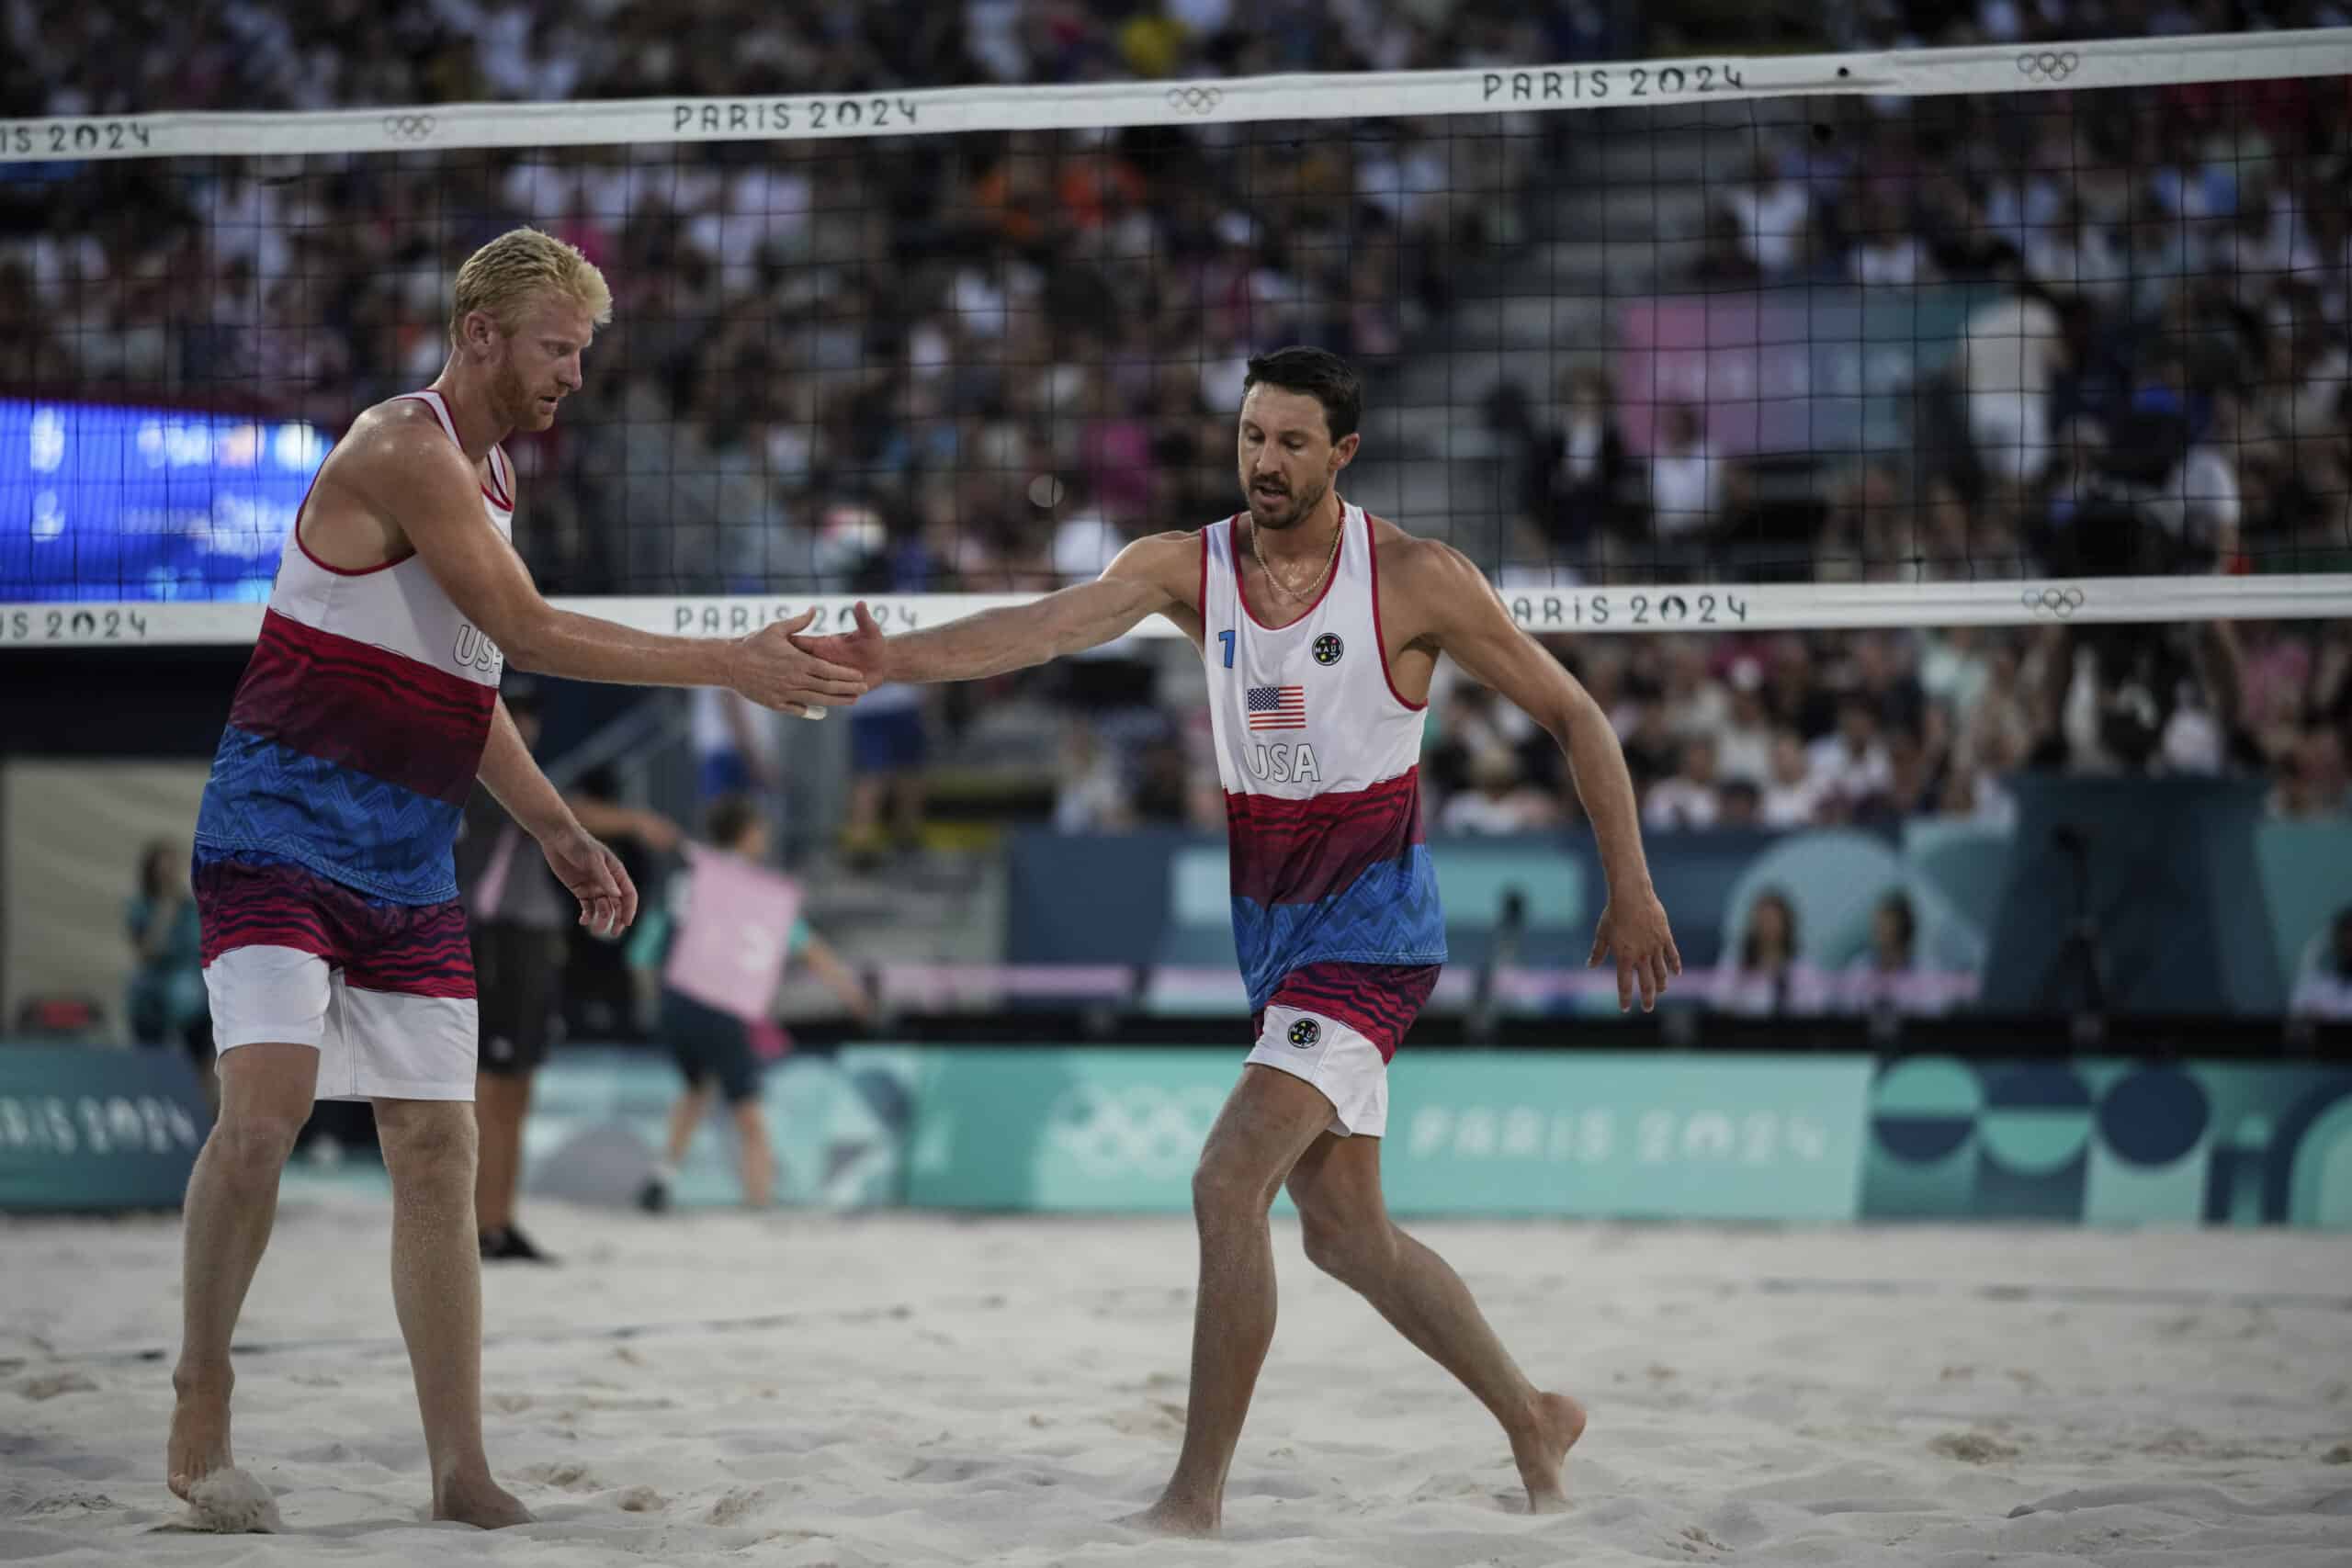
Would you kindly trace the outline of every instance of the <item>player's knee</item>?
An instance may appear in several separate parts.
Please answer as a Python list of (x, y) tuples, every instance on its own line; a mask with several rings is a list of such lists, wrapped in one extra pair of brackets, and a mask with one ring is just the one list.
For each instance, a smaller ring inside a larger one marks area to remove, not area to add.
[(1359, 1288), (1385, 1274), (1393, 1247), (1393, 1234), (1386, 1225), (1352, 1223), (1343, 1217), (1303, 1214), (1302, 1236), (1306, 1256), (1316, 1268), (1346, 1284)]
[(387, 1165), (399, 1174), (415, 1179), (439, 1173), (462, 1173), (469, 1179), (478, 1150), (478, 1127), (468, 1105), (413, 1107), (390, 1114), (379, 1105), (378, 1115), (379, 1138)]
[(279, 1113), (250, 1111), (224, 1116), (214, 1127), (209, 1140), (220, 1160), (235, 1175), (274, 1179), (290, 1156), (305, 1119)]
[(1193, 1176), (1193, 1200), (1195, 1214), (1203, 1219), (1248, 1217), (1253, 1211), (1261, 1215), (1271, 1206), (1271, 1193), (1265, 1190), (1263, 1181), (1212, 1152), (1204, 1155)]

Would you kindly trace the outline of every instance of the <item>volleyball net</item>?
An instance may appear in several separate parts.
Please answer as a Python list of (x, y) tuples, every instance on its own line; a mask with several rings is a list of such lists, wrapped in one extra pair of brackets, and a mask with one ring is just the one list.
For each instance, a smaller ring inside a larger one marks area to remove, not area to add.
[(831, 623), (860, 595), (908, 627), (1094, 576), (1127, 539), (1236, 511), (1234, 422), (1248, 355), (1296, 342), (1343, 354), (1365, 378), (1364, 446), (1341, 487), (1351, 499), (1476, 559), (1531, 630), (1566, 632), (2293, 619), (2352, 615), (2352, 419), (2346, 332), (2352, 283), (2352, 37), (2341, 29), (2006, 48), (859, 94), (36, 120), (0, 124), (0, 645), (245, 641), (312, 474), (356, 413), (439, 372), (456, 266), (485, 239), (526, 222), (580, 244), (613, 283), (616, 309), (556, 428), (508, 443), (522, 482), (515, 541), (551, 597), (655, 630), (735, 633), (813, 605)]

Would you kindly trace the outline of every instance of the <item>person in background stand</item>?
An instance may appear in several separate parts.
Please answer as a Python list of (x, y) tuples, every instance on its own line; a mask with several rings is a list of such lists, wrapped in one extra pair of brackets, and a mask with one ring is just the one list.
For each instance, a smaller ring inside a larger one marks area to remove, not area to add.
[[(663, 1158), (639, 1191), (639, 1205), (650, 1213), (669, 1208), (679, 1169), (716, 1092), (725, 1098), (737, 1136), (740, 1180), (746, 1205), (765, 1208), (775, 1196), (775, 1159), (759, 1090), (759, 1067), (751, 1021), (719, 1010), (664, 983), (661, 992), (660, 1028), (685, 1084), (670, 1114)], [(786, 959), (804, 962), (835, 994), (862, 1026), (872, 1024), (876, 1006), (860, 976), (802, 919), (797, 919), (786, 940)], [(662, 973), (680, 933), (694, 917), (690, 905), (691, 870), (673, 874), (662, 905), (640, 922), (631, 944), (631, 964), (656, 974)], [(766, 863), (772, 846), (767, 825), (748, 797), (731, 795), (712, 804), (705, 828), (713, 848), (759, 867)]]
[(187, 847), (159, 840), (148, 845), (141, 862), (140, 892), (127, 906), (126, 923), (137, 963), (126, 991), (126, 1010), (132, 1039), (142, 1046), (183, 1044), (209, 1096), (213, 1094), (211, 1030), (202, 973), (199, 922), (189, 887)]
[[(548, 1054), (568, 930), (574, 922), (577, 904), (553, 878), (541, 857), (522, 853), (527, 837), (485, 789), (477, 788), (469, 804), (457, 852), (458, 880), (467, 900), (481, 1022), (481, 1045), (476, 1098), (480, 1148), (475, 1200), (481, 1255), (485, 1261), (553, 1262), (515, 1224), (514, 1211), (520, 1183), (521, 1137), (536, 1073)], [(565, 801), (586, 829), (602, 840), (634, 839), (659, 853), (674, 848), (681, 834), (665, 817), (568, 793)], [(526, 748), (536, 749), (541, 728), (537, 693), (528, 684), (510, 683), (504, 698)]]

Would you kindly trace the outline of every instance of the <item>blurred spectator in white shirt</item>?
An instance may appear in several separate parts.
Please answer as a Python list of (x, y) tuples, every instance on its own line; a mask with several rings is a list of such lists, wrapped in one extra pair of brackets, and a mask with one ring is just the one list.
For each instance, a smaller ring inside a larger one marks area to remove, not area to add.
[(1813, 782), (1822, 795), (1850, 808), (1888, 791), (1893, 780), (1892, 761), (1880, 734), (1879, 716), (1868, 698), (1851, 693), (1839, 701), (1838, 728), (1808, 748), (1808, 761)]
[(1822, 793), (1802, 739), (1794, 730), (1782, 730), (1772, 742), (1770, 778), (1762, 792), (1759, 813), (1762, 825), (1774, 830), (1805, 827), (1813, 823)]
[(1819, 971), (1802, 959), (1795, 910), (1782, 893), (1769, 888), (1754, 897), (1736, 958), (1718, 964), (1710, 1004), (1718, 1011), (1753, 1018), (1815, 1014), (1824, 1011), (1828, 996)]
[(1720, 796), (1716, 780), (1716, 746), (1712, 737), (1694, 734), (1682, 741), (1678, 772), (1651, 786), (1642, 810), (1644, 825), (1655, 831), (1714, 827), (1720, 812)]
[(1440, 829), (1453, 834), (1501, 835), (1542, 830), (1556, 825), (1561, 816), (1557, 801), (1527, 784), (1519, 757), (1506, 748), (1487, 748), (1474, 754), (1469, 766), (1471, 785), (1450, 799), (1440, 815)]
[(1851, 961), (1840, 979), (1838, 999), (1843, 1011), (1868, 1015), (1931, 1016), (1945, 1011), (1951, 1001), (1939, 977), (1923, 971), (1917, 962), (1917, 919), (1908, 897), (1900, 891), (1888, 895), (1873, 911), (1870, 948)]

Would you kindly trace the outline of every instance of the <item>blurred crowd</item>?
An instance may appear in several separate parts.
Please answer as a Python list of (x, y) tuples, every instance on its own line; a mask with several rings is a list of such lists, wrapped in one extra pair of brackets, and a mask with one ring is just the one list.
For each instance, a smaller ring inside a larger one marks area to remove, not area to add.
[[(0, 180), (0, 384), (243, 398), (337, 427), (361, 406), (425, 380), (439, 367), (447, 278), (472, 246), (514, 222), (535, 222), (581, 245), (615, 282), (616, 316), (560, 429), (516, 452), (528, 500), (522, 546), (550, 587), (571, 592), (836, 588), (877, 578), (908, 588), (1037, 586), (1057, 580), (1092, 534), (1213, 515), (1229, 502), (1228, 422), (1241, 359), (1269, 341), (1311, 341), (1375, 364), (1442, 312), (1460, 245), (1507, 208), (1523, 141), (1460, 141), (1444, 122), (1384, 119), (1348, 128), (1236, 127), (837, 141), (744, 142), (10, 168)], [(0, 115), (807, 91), (1426, 66), (1597, 55), (1612, 47), (1600, 10), (1583, 5), (1178, 2), (1163, 6), (1044, 0), (796, 6), (509, 4), (63, 6), (0, 3)]]
[[(1498, 421), (1516, 441), (1521, 503), (1549, 557), (1670, 575), (1709, 563), (1756, 575), (1793, 567), (1819, 579), (1906, 581), (2135, 571), (2319, 570), (2352, 555), (2352, 77), (1992, 96), (1877, 96), (1756, 105), (1752, 123), (1713, 138), (1696, 235), (1661, 235), (1659, 292), (1761, 299), (1755, 321), (1720, 317), (1716, 353), (1661, 354), (1655, 379), (1593, 357), (1562, 377), (1550, 419), (1531, 413), (1533, 389), (1517, 388)], [(1944, 25), (1892, 9), (1860, 37), (1889, 44), (2002, 41), (2346, 20), (2344, 6), (2117, 6), (2053, 7), (1988, 0), (1978, 7), (1932, 7)], [(1823, 393), (1876, 401), (1851, 441)], [(1893, 313), (1873, 325), (1874, 291)]]
[[(2352, 717), (2352, 626), (2214, 622), (2199, 628), (2185, 659), (2166, 637), (2137, 628), (2088, 634), (2065, 627), (1584, 640), (1562, 654), (1609, 715), (1623, 746), (1650, 832), (1733, 827), (1770, 829), (1881, 823), (1937, 815), (2006, 827), (2017, 809), (2007, 782), (2021, 767), (2077, 773), (2255, 777), (2269, 781), (2270, 813), (2292, 820), (2352, 817), (2352, 777), (2345, 740)], [(1454, 832), (1543, 831), (1572, 818), (1576, 807), (1555, 744), (1508, 705), (1466, 682), (1440, 710), (1429, 775), (1440, 795), (1437, 822)]]
[[(616, 313), (558, 429), (515, 444), (526, 513), (518, 543), (558, 592), (1024, 590), (1092, 576), (1128, 536), (1231, 511), (1231, 405), (1247, 353), (1281, 341), (1323, 344), (1391, 378), (1445, 336), (1468, 274), (1524, 239), (1529, 208), (1573, 189), (1577, 152), (1558, 115), (1545, 130), (1414, 118), (883, 140), (706, 143), (0, 167), (0, 385), (238, 400), (304, 413), (328, 426), (438, 370), (447, 277), (472, 246), (521, 220), (578, 243), (614, 281)], [(1661, 291), (1810, 285), (1962, 290), (1963, 325), (1905, 393), (1902, 439), (1860, 454), (1738, 450), (1704, 400), (1634, 407), (1599, 344), (1513, 425), (1517, 519), (1549, 562), (1868, 580), (2324, 567), (2352, 551), (2347, 279), (2352, 281), (2352, 84), (2337, 79), (1991, 98), (1881, 96), (1753, 104), (1745, 169), (1708, 184), (1694, 243), (1665, 248)], [(997, 0), (672, 7), (638, 0), (84, 6), (0, 0), (0, 116), (807, 91), (1568, 62), (1711, 43), (1705, 8), (1470, 0)], [(1654, 827), (1853, 821), (1931, 811), (1998, 818), (2018, 766), (2263, 773), (2289, 816), (2345, 809), (2347, 643), (2339, 628), (2205, 626), (2133, 637), (1988, 631), (1564, 646), (1623, 735)], [(1065, 825), (1216, 819), (1199, 712), (1119, 656), (1029, 686), (1093, 721), (1060, 770)], [(1816, 19), (1830, 44), (2006, 43), (2342, 22), (2342, 4), (1872, 3)], [(1441, 826), (1468, 832), (1554, 823), (1572, 808), (1552, 752), (1511, 715), (1466, 689), (1440, 700), (1430, 776)], [(878, 778), (922, 750), (875, 718), (859, 748)], [(903, 815), (899, 796), (868, 791), (866, 832)], [(741, 726), (715, 713), (712, 750)]]

